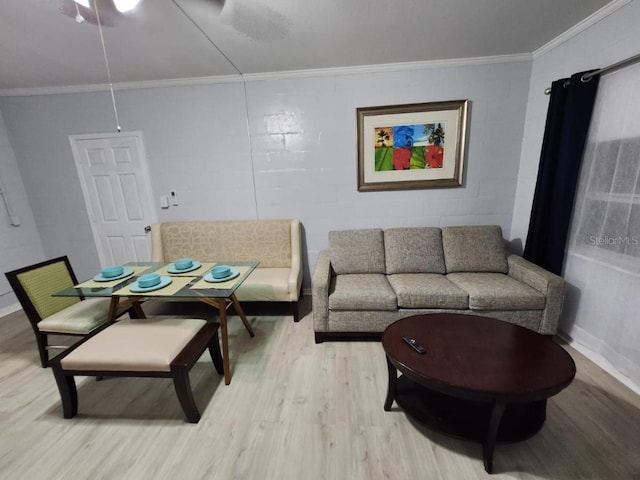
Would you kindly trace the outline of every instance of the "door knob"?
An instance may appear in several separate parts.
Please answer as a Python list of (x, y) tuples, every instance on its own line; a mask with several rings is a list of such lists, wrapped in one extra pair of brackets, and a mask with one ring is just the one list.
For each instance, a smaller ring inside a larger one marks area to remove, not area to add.
[(151, 226), (148, 225), (144, 227), (144, 231), (145, 233), (149, 233), (151, 230)]

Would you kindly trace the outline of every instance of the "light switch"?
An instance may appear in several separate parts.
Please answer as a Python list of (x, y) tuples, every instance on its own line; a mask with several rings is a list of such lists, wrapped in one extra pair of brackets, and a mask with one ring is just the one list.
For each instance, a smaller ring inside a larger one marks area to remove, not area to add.
[(179, 205), (178, 204), (177, 194), (176, 191), (172, 190), (170, 193), (170, 199), (171, 205), (175, 206)]
[(169, 200), (167, 196), (164, 195), (160, 197), (160, 205), (162, 209), (168, 209), (169, 207)]

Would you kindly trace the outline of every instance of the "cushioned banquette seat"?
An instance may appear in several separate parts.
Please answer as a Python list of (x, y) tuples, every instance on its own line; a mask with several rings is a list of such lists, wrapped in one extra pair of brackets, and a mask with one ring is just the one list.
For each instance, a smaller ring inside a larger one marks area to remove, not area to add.
[(240, 302), (285, 302), (292, 306), (292, 312), (295, 322), (299, 320), (298, 304), (301, 294), (303, 274), (301, 256), (301, 226), (299, 221), (294, 219), (279, 220), (198, 221), (163, 222), (152, 225), (152, 261), (169, 262), (186, 257), (205, 262), (260, 261), (259, 266), (243, 283), (236, 292), (236, 296)]

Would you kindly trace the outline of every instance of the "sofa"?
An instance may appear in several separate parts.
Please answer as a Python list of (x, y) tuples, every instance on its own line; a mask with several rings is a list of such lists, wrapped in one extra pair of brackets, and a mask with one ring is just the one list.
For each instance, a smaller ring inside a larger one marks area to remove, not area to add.
[(170, 262), (180, 258), (191, 258), (204, 262), (259, 261), (259, 265), (236, 291), (236, 297), (241, 302), (287, 302), (295, 321), (299, 321), (299, 305), (303, 278), (301, 244), (301, 226), (299, 221), (294, 219), (281, 220), (198, 221), (184, 221), (156, 223), (151, 226), (152, 252), (152, 261), (161, 262)]
[(508, 253), (500, 226), (491, 225), (480, 226), (422, 227), (329, 231), (329, 249), (320, 251), (312, 279), (312, 310), (316, 343), (333, 338), (342, 338), (379, 336), (389, 324), (403, 317), (427, 313), (448, 312), (488, 316), (523, 326), (545, 335), (555, 335), (561, 313), (565, 290), (565, 280), (515, 254)]

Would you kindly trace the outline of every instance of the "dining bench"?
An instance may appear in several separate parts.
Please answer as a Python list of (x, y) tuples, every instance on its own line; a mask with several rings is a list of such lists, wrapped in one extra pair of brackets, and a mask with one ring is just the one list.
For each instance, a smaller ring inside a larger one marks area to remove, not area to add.
[(152, 262), (172, 262), (181, 258), (189, 258), (204, 262), (259, 261), (258, 266), (236, 291), (236, 297), (241, 302), (283, 302), (289, 305), (294, 321), (300, 321), (299, 307), (303, 276), (302, 257), (301, 222), (296, 219), (271, 219), (265, 220), (193, 221), (181, 221), (156, 223), (151, 226)]
[(51, 360), (51, 366), (61, 397), (64, 418), (73, 418), (78, 412), (78, 397), (74, 376), (117, 377), (148, 377), (171, 378), (180, 404), (189, 423), (197, 423), (201, 417), (194, 400), (189, 378), (189, 372), (207, 348), (217, 372), (223, 375), (223, 366), (218, 336), (218, 323), (197, 319), (150, 317), (145, 319), (125, 319), (103, 328)]

